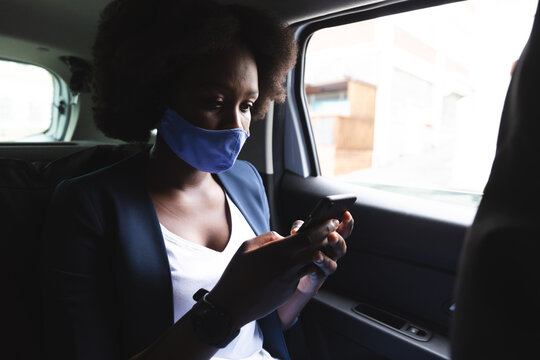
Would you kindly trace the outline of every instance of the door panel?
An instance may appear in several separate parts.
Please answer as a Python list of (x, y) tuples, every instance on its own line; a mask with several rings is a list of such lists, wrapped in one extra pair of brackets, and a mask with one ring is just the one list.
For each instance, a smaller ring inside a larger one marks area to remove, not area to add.
[[(286, 172), (278, 189), (280, 224), (291, 224), (296, 219), (303, 219), (320, 196), (341, 193), (357, 193), (358, 199), (351, 212), (355, 220), (355, 228), (348, 242), (348, 253), (340, 260), (338, 270), (327, 281), (319, 293), (302, 313), (300, 324), (308, 351), (313, 359), (355, 359), (359, 358), (420, 359), (449, 359), (448, 331), (451, 315), (449, 308), (452, 304), (456, 267), (466, 229), (475, 212), (469, 208), (437, 203), (352, 185), (344, 185), (322, 177), (304, 177)], [(360, 302), (379, 310), (387, 317), (397, 316), (399, 329), (388, 326), (393, 320), (368, 318), (352, 310)], [(433, 334), (426, 339), (418, 340), (404, 334), (410, 326), (417, 327)], [(437, 214), (451, 214), (461, 209), (458, 215), (447, 215), (445, 219), (437, 218)]]
[(371, 319), (350, 310), (358, 303), (348, 297), (336, 295), (324, 289), (310, 303), (303, 312), (302, 319), (302, 327), (307, 339), (311, 339), (310, 354), (312, 359), (449, 359), (449, 346), (447, 338), (436, 333), (432, 335), (427, 342), (418, 341), (397, 332)]

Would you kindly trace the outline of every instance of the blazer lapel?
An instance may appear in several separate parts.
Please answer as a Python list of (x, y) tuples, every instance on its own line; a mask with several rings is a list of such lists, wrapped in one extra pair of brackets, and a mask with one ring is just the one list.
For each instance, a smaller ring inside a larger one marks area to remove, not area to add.
[(243, 161), (236, 161), (234, 167), (227, 171), (217, 174), (219, 180), (232, 200), (239, 209), (257, 236), (269, 231), (269, 217), (266, 197), (262, 183), (255, 169), (249, 164)]

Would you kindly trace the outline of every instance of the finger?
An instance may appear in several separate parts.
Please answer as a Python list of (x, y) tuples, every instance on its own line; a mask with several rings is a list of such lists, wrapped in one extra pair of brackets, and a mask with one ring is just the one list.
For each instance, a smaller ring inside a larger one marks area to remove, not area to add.
[[(325, 280), (328, 275), (334, 272), (337, 268), (337, 264), (323, 255), (323, 260), (321, 261), (318, 260), (320, 252), (318, 250), (315, 254), (311, 253), (309, 258), (309, 262), (303, 266), (297, 267), (295, 276), (296, 275), (294, 280), (299, 280), (305, 276), (310, 276), (315, 282), (321, 283)], [(314, 261), (319, 261), (317, 263)]]
[(293, 224), (291, 228), (290, 234), (292, 235), (295, 234), (302, 225), (305, 222), (301, 220), (296, 220)]
[[(305, 232), (296, 233), (285, 238), (282, 238), (278, 241), (273, 241), (267, 245), (273, 247), (276, 254), (280, 254), (279, 257), (285, 261), (280, 263), (286, 268), (295, 273), (312, 262), (312, 256), (313, 250), (327, 245), (327, 238), (328, 234), (335, 230), (339, 224), (338, 220), (333, 219), (328, 221)], [(250, 248), (257, 248), (256, 245)]]
[(336, 271), (337, 267), (337, 262), (333, 260), (320, 251), (318, 251), (314, 254), (313, 261), (313, 262), (324, 274), (326, 276), (330, 275)]
[(336, 219), (326, 220), (325, 222), (306, 231), (295, 235), (297, 237), (295, 245), (301, 248), (316, 248), (327, 245), (327, 235), (336, 230), (339, 225), (339, 221)]
[[(303, 275), (309, 277), (310, 279), (314, 284), (317, 288), (320, 287), (327, 277), (318, 267), (313, 264), (311, 264), (307, 273)], [(306, 293), (305, 289), (299, 291)], [(309, 290), (308, 293), (312, 293)]]
[(317, 266), (311, 262), (307, 265), (301, 268), (297, 273), (298, 279), (302, 278), (302, 277), (307, 275), (312, 276), (316, 276), (319, 270)]
[(337, 232), (333, 232), (328, 235), (328, 246), (322, 249), (322, 250), (327, 256), (331, 258), (335, 261), (339, 259), (344, 256), (347, 250), (346, 240)]
[(314, 271), (318, 268), (313, 264), (313, 249), (308, 248), (301, 251), (297, 252), (294, 256), (290, 258), (289, 266), (291, 267), (293, 273), (304, 274), (301, 276), (308, 274), (305, 272), (310, 270), (306, 270), (306, 267), (313, 269), (310, 271)]
[(344, 239), (348, 238), (352, 232), (354, 225), (354, 220), (352, 216), (349, 211), (345, 211), (342, 217), (341, 222), (339, 226), (337, 231), (338, 231)]
[(242, 246), (244, 251), (247, 252), (257, 249), (271, 242), (282, 239), (284, 238), (276, 232), (272, 231), (263, 234), (251, 239), (244, 242)]
[(286, 237), (280, 245), (284, 246), (283, 251), (298, 252), (307, 249), (312, 249), (326, 245), (326, 239), (327, 235), (338, 227), (339, 221), (335, 219), (331, 219), (319, 225), (302, 232)]

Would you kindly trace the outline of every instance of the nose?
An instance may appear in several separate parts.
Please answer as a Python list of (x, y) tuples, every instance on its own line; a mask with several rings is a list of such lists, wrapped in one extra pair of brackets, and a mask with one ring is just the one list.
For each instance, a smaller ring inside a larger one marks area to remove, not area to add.
[(249, 130), (244, 128), (244, 124), (243, 120), (246, 114), (242, 113), (239, 107), (232, 107), (224, 114), (225, 118), (223, 120), (222, 129), (234, 129), (236, 128), (245, 130), (246, 132)]

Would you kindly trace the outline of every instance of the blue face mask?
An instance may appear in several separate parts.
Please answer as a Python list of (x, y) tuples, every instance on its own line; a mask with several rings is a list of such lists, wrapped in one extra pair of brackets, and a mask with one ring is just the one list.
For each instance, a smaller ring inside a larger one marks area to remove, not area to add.
[(177, 156), (182, 159), (195, 168), (199, 170), (211, 173), (218, 173), (230, 169), (233, 165), (242, 147), (249, 135), (243, 130), (239, 128), (223, 130), (208, 130), (197, 127), (185, 120), (177, 113), (171, 109), (167, 109), (164, 114), (162, 120), (157, 127), (159, 134)]

